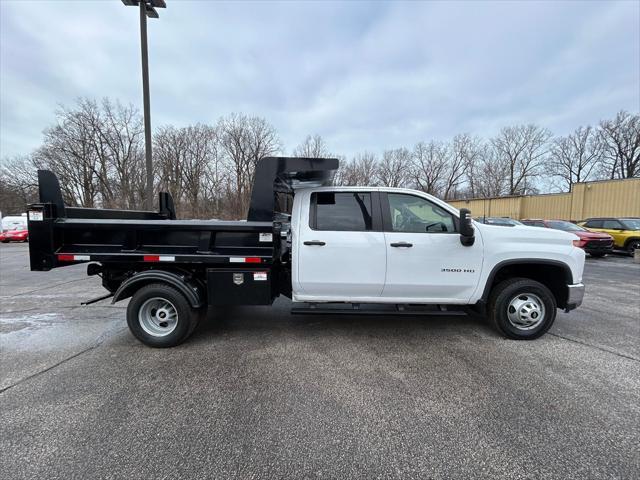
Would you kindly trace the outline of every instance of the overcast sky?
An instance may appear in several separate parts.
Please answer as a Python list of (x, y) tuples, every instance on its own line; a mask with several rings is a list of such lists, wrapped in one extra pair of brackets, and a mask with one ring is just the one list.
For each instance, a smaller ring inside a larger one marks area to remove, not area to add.
[[(149, 22), (152, 126), (167, 124), (214, 123), (218, 117), (234, 111), (263, 116), (279, 130), (287, 154), (310, 132), (323, 135), (334, 153), (350, 155), (365, 148), (374, 151), (412, 145), (419, 140), (444, 139), (465, 131), (488, 137), (505, 125), (535, 122), (561, 135), (582, 124), (594, 124), (621, 109), (640, 111), (640, 2), (423, 2), (223, 2), (167, 0), (168, 8)], [(0, 0), (0, 156), (24, 155), (40, 144), (42, 130), (53, 122), (56, 105), (72, 103), (76, 97), (109, 97), (142, 107), (138, 11), (115, 0)]]

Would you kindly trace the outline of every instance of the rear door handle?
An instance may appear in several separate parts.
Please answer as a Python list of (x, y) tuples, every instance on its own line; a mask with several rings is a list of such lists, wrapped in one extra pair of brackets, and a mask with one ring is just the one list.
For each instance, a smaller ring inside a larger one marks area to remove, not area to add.
[(322, 246), (326, 245), (326, 243), (322, 241), (314, 240), (310, 241), (303, 241), (304, 245), (315, 246)]
[(404, 248), (412, 247), (413, 245), (412, 243), (404, 242), (399, 242), (395, 243), (391, 243), (390, 246), (393, 247), (406, 247)]

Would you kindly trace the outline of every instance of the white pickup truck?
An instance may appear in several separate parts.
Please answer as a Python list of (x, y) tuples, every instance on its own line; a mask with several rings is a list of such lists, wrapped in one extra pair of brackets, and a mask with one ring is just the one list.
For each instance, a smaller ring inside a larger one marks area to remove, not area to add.
[(508, 227), (474, 223), (468, 210), (459, 210), (424, 192), (398, 188), (310, 186), (326, 184), (327, 172), (337, 167), (337, 161), (329, 159), (266, 158), (259, 163), (247, 221), (229, 222), (176, 220), (171, 197), (161, 193), (159, 212), (140, 212), (70, 208), (64, 205), (55, 176), (49, 172), (40, 172), (40, 202), (29, 207), (31, 270), (44, 270), (89, 261), (88, 274), (99, 274), (114, 302), (131, 297), (126, 318), (132, 333), (145, 344), (158, 347), (174, 346), (188, 337), (209, 305), (265, 305), (282, 295), (293, 299), (292, 313), (319, 314), (461, 315), (470, 311), (487, 315), (500, 333), (512, 339), (534, 339), (544, 334), (553, 324), (558, 307), (569, 311), (581, 305), (584, 292), (582, 281), (585, 253), (573, 244), (579, 238), (564, 231), (523, 226)]

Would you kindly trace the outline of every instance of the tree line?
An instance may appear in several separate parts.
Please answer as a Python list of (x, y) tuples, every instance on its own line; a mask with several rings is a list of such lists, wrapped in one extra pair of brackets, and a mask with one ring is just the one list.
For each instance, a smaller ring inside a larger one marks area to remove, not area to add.
[[(403, 147), (378, 152), (362, 151), (349, 159), (331, 150), (320, 135), (310, 135), (290, 152), (286, 152), (276, 129), (264, 118), (236, 113), (224, 116), (212, 125), (199, 124), (182, 127), (167, 125), (156, 129), (153, 136), (154, 191), (168, 191), (172, 194), (180, 217), (233, 219), (246, 217), (256, 164), (264, 156), (289, 154), (300, 157), (338, 157), (341, 163), (333, 182), (338, 185), (365, 185), (415, 188), (445, 199), (485, 197), (538, 193), (540, 189), (569, 190), (574, 183), (590, 180), (640, 177), (640, 115), (620, 110), (613, 119), (605, 119), (595, 126), (582, 126), (566, 136), (554, 136), (548, 129), (532, 124), (503, 127), (494, 137), (486, 139), (467, 133), (458, 134), (448, 141), (421, 141), (409, 148)], [(142, 117), (136, 108), (107, 99), (100, 101), (80, 99), (72, 106), (57, 109), (55, 123), (44, 131), (41, 146), (26, 156), (3, 159), (0, 169), (0, 210), (5, 214), (23, 212), (27, 203), (37, 200), (36, 169), (50, 169), (58, 175), (66, 204), (87, 207), (140, 209), (144, 205), (145, 185), (144, 134)]]

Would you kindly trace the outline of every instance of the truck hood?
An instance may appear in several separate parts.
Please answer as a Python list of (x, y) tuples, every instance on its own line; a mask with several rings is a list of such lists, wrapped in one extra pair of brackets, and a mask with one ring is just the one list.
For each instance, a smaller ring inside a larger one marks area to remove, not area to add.
[(572, 233), (548, 228), (519, 225), (508, 227), (486, 224), (482, 224), (474, 221), (474, 228), (480, 231), (483, 237), (492, 238), (498, 238), (501, 240), (506, 240), (539, 243), (566, 244), (570, 244), (574, 240), (579, 240), (578, 236)]

